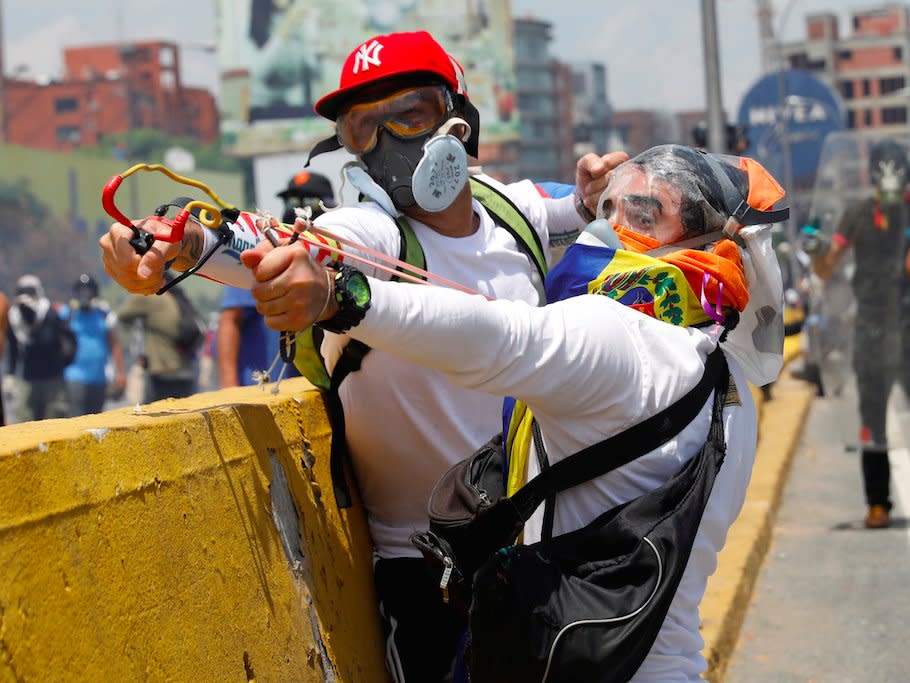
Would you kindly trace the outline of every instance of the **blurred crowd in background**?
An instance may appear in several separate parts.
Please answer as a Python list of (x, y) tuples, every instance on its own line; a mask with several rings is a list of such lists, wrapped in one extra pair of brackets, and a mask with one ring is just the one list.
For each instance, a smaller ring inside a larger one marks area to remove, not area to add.
[[(192, 395), (197, 392), (274, 381), (280, 372), (279, 334), (266, 327), (248, 290), (225, 287), (218, 310), (203, 312), (178, 285), (157, 296), (129, 296), (115, 308), (101, 295), (100, 283), (104, 273), (81, 273), (73, 284), (68, 300), (52, 300), (38, 275), (27, 273), (17, 279), (14, 292), (0, 292), (0, 371), (3, 380), (0, 395), (0, 424), (84, 415), (118, 407)], [(312, 218), (335, 203), (329, 179), (316, 173), (300, 172), (278, 193), (285, 205), (282, 221), (290, 224), (306, 206)], [(298, 374), (292, 365), (284, 370), (284, 378)]]

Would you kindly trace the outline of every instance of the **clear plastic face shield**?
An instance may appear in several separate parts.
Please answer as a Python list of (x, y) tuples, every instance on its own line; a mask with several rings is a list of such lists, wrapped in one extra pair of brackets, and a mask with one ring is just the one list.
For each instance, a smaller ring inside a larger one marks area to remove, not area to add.
[(654, 257), (685, 249), (700, 249), (725, 237), (735, 238), (743, 264), (750, 301), (740, 316), (740, 322), (728, 335), (723, 347), (740, 361), (750, 381), (765, 384), (776, 379), (782, 364), (783, 328), (783, 285), (778, 261), (771, 242), (771, 223), (785, 219), (787, 211), (771, 211), (775, 202), (782, 198), (783, 190), (761, 165), (747, 158), (709, 155), (694, 149), (677, 145), (665, 145), (650, 149), (614, 169), (609, 184), (598, 202), (597, 219), (587, 229), (609, 245), (610, 232), (620, 231), (624, 245)]
[(656, 176), (635, 165), (626, 164), (620, 166), (613, 173), (609, 184), (599, 201), (596, 215), (598, 219), (604, 220), (613, 227), (621, 226), (664, 245), (678, 241), (685, 233), (681, 214), (683, 197), (681, 188), (676, 184)]

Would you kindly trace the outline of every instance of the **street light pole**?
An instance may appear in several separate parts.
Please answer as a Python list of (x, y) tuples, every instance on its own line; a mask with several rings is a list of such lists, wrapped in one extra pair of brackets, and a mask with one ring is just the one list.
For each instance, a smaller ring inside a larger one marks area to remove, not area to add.
[(701, 0), (701, 7), (704, 53), (705, 78), (708, 124), (708, 150), (713, 153), (722, 153), (726, 152), (725, 143), (725, 126), (721, 93), (719, 56), (718, 52), (716, 11), (715, 0)]
[(5, 144), (7, 141), (7, 109), (6, 105), (7, 97), (7, 84), (4, 70), (5, 66), (4, 58), (5, 42), (3, 35), (3, 13), (2, 2), (0, 2), (0, 144)]
[[(782, 155), (784, 189), (788, 196), (791, 209), (790, 215), (785, 223), (785, 232), (788, 242), (795, 246), (797, 242), (797, 231), (795, 219), (795, 202), (796, 196), (793, 177), (791, 144), (789, 132), (789, 112), (782, 38), (784, 26), (791, 10), (797, 0), (790, 0), (781, 14), (776, 35), (774, 37), (777, 66), (778, 100), (778, 119), (777, 123)], [(796, 268), (794, 248), (791, 252), (791, 267)]]

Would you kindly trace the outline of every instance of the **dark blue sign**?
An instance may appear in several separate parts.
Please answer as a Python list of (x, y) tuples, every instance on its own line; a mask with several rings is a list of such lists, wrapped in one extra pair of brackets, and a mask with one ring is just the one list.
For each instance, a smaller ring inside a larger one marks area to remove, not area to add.
[(825, 137), (830, 133), (844, 129), (845, 118), (843, 105), (835, 91), (809, 71), (789, 70), (765, 75), (746, 93), (740, 105), (737, 121), (748, 129), (749, 147), (744, 154), (758, 160), (774, 175), (783, 182), (784, 178), (786, 151), (783, 140), (788, 141), (793, 181), (796, 187), (812, 187)]

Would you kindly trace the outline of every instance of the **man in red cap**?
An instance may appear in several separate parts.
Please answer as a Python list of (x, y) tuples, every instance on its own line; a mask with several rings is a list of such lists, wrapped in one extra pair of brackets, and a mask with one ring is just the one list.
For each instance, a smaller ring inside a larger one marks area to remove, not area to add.
[[(343, 147), (358, 158), (345, 168), (346, 178), (366, 200), (320, 215), (316, 226), (399, 259), (418, 245), (429, 271), (494, 298), (543, 304), (542, 278), (553, 253), (571, 243), (591, 219), (611, 169), (629, 157), (623, 152), (582, 157), (578, 162), (575, 194), (561, 199), (545, 199), (530, 180), (505, 185), (485, 175), (469, 175), (467, 159), (478, 154), (479, 113), (469, 99), (462, 67), (425, 31), (374, 36), (355, 48), (343, 64), (339, 88), (317, 101), (315, 111), (336, 123), (336, 135), (313, 148), (311, 156)], [(409, 539), (414, 530), (426, 527), (428, 493), (443, 472), (498, 431), (498, 399), (484, 393), (455, 386), (439, 374), (387, 353), (352, 344), (345, 333), (363, 314), (346, 291), (350, 266), (333, 263), (334, 291), (346, 302), (336, 317), (322, 325), (321, 353), (333, 378), (328, 400), (338, 406), (332, 429), (344, 434), (354, 471), (367, 514), (375, 550), (376, 585), (389, 635), (387, 663), (396, 681), (442, 681), (448, 673), (466, 622), (442, 602), (437, 586), (425, 573), (422, 558)], [(129, 248), (130, 229), (115, 224), (101, 241), (107, 272), (130, 291), (152, 293), (159, 287), (165, 262), (181, 270), (194, 266), (215, 234), (191, 225), (179, 246), (156, 242), (141, 259)], [(225, 250), (207, 261), (200, 271), (216, 281), (250, 288), (252, 273), (236, 267), (236, 244), (255, 244), (263, 239), (253, 221), (237, 220), (232, 258)], [(381, 270), (365, 267), (367, 275), (388, 278)], [(288, 282), (273, 291), (275, 297), (283, 296)]]

